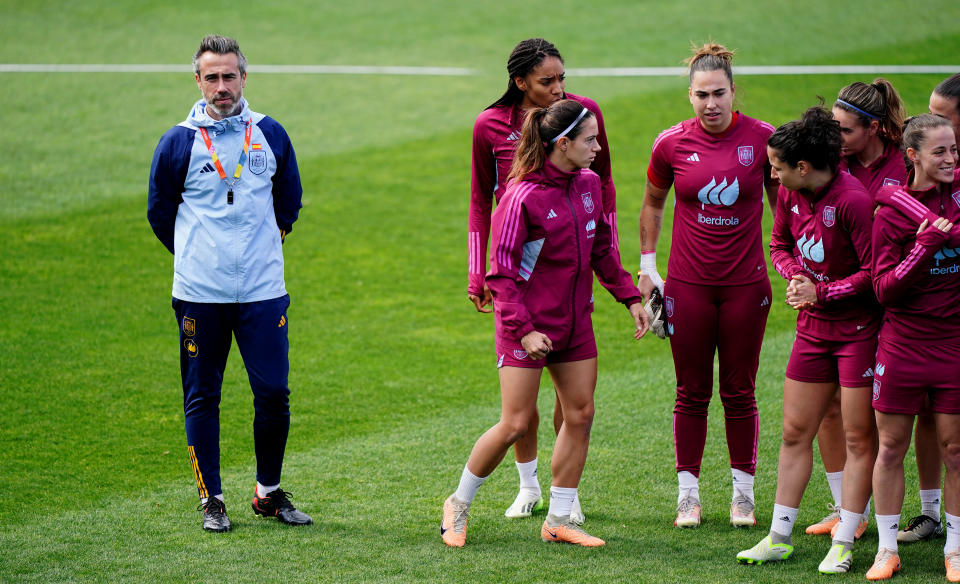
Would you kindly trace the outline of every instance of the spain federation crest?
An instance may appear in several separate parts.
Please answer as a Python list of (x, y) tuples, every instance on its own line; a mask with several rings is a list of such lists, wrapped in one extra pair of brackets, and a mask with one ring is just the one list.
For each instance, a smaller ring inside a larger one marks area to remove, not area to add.
[(668, 317), (673, 317), (674, 313), (674, 300), (672, 297), (666, 296), (665, 299), (666, 313)]
[(525, 351), (517, 349), (514, 349), (513, 352), (514, 359), (521, 360), (525, 359), (528, 355)]
[(261, 150), (252, 150), (249, 154), (250, 157), (249, 168), (252, 173), (258, 175), (262, 174), (267, 168), (267, 155), (265, 151)]
[(194, 336), (196, 332), (196, 324), (194, 319), (186, 317), (184, 317), (182, 324), (183, 334), (188, 337)]
[(902, 184), (899, 180), (887, 177), (883, 180), (882, 186), (886, 186), (893, 185), (899, 186)]
[(594, 204), (592, 200), (592, 196), (590, 192), (581, 194), (581, 196), (584, 208), (587, 213), (592, 213), (594, 209)]
[(738, 153), (738, 160), (741, 165), (745, 166), (749, 166), (753, 164), (754, 160), (754, 153), (753, 146), (752, 145), (748, 146), (739, 146), (737, 151)]
[(823, 212), (823, 224), (827, 227), (831, 227), (835, 225), (836, 215), (836, 208), (832, 206), (825, 206)]

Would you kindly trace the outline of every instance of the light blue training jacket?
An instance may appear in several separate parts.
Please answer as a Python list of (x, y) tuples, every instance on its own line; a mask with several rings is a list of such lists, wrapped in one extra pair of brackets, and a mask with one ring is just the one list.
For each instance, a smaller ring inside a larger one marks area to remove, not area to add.
[[(281, 237), (291, 230), (301, 207), (302, 190), (295, 154), (288, 136), (280, 124), (267, 116), (251, 111), (243, 99), (241, 114), (218, 121), (206, 114), (204, 101), (200, 100), (193, 107), (187, 119), (164, 134), (156, 148), (150, 171), (147, 217), (157, 237), (174, 255), (173, 297), (183, 300), (202, 303), (254, 302), (286, 295)], [(228, 203), (228, 184), (220, 177), (198, 128), (205, 127), (230, 184), (241, 155), (248, 121), (252, 121), (251, 146), (239, 180), (233, 187), (233, 203)]]

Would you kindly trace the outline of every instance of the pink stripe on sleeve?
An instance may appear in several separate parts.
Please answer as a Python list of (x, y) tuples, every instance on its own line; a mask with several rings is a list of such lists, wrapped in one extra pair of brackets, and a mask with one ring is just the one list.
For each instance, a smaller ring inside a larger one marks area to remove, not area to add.
[(922, 221), (928, 211), (927, 207), (926, 207), (914, 198), (902, 190), (898, 190), (890, 197), (891, 201), (896, 202), (898, 206), (901, 210), (908, 211), (914, 214), (917, 219)]
[(898, 280), (903, 278), (906, 273), (909, 272), (918, 261), (920, 256), (924, 252), (923, 247), (916, 243), (913, 248), (906, 258), (898, 264), (894, 270), (894, 275)]

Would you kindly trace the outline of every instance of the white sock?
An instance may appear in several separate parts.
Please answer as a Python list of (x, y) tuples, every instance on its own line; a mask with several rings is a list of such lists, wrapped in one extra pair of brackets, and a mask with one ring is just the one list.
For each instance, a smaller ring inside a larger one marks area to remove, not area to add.
[(792, 534), (792, 530), (798, 513), (798, 509), (775, 504), (774, 507), (770, 531), (783, 537), (790, 538)]
[(862, 518), (862, 514), (858, 512), (852, 512), (845, 509), (840, 509), (840, 521), (835, 535), (833, 539), (834, 542), (853, 543), (855, 539), (856, 531)]
[(921, 490), (919, 491), (921, 502), (921, 513), (937, 520), (940, 520), (941, 499), (942, 495), (941, 489), (932, 489), (928, 490)]
[(737, 497), (738, 492), (747, 497), (752, 501), (754, 500), (754, 476), (738, 469), (732, 468), (733, 486), (733, 498)]
[[(222, 493), (214, 496), (214, 497), (218, 499), (222, 502), (225, 501), (224, 496)], [(204, 497), (200, 499), (200, 504), (203, 505), (210, 499), (206, 497)]]
[(264, 497), (268, 494), (279, 488), (279, 484), (271, 486), (265, 486), (258, 482), (256, 484), (256, 493), (258, 497)]
[(875, 517), (877, 522), (877, 526), (879, 539), (878, 548), (887, 548), (896, 552), (898, 550), (897, 541), (897, 534), (899, 526), (900, 515), (881, 515), (877, 514)]
[(520, 480), (520, 488), (534, 489), (539, 493), (541, 489), (537, 477), (537, 465), (538, 459), (534, 458), (533, 460), (526, 462), (515, 462), (517, 468)]
[(458, 487), (454, 495), (457, 499), (467, 504), (471, 504), (478, 490), (487, 477), (478, 477), (469, 471), (466, 465), (465, 466)]
[(825, 473), (832, 496), (834, 500), (834, 504), (837, 508), (841, 508), (841, 502), (842, 498), (841, 494), (841, 490), (843, 471), (839, 471), (837, 472), (827, 472)]
[(550, 493), (550, 501), (548, 514), (558, 517), (569, 517), (572, 508), (573, 502), (577, 495), (577, 488), (568, 488), (551, 486)]
[(699, 500), (699, 479), (688, 471), (682, 471), (678, 473), (679, 494), (678, 492), (678, 504), (685, 498), (689, 496)]
[(946, 541), (944, 549), (945, 554), (957, 550), (960, 546), (960, 517), (945, 513), (946, 523), (945, 529), (946, 533)]

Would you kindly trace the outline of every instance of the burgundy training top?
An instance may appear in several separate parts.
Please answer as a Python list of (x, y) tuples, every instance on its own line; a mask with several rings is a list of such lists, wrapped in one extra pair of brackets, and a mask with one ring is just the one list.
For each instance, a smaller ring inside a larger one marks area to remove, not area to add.
[(671, 249), (668, 265), (668, 276), (688, 283), (714, 285), (742, 285), (761, 281), (767, 277), (763, 248), (761, 222), (764, 203), (764, 182), (767, 164), (766, 141), (774, 131), (773, 126), (737, 112), (730, 128), (721, 135), (711, 135), (703, 129), (697, 118), (687, 120), (661, 133), (654, 143), (647, 175), (651, 183), (666, 190), (673, 183), (676, 192)]
[(512, 180), (492, 216), (491, 268), (485, 277), (494, 299), (496, 335), (518, 341), (534, 329), (545, 334), (554, 342), (567, 346), (580, 335), (591, 333), (590, 314), (593, 308), (592, 273), (596, 272), (602, 283), (617, 300), (628, 306), (642, 300), (630, 274), (622, 268), (612, 245), (612, 232), (602, 213), (602, 191), (599, 177), (588, 168), (567, 173), (546, 160), (544, 168), (517, 182)]
[(907, 172), (903, 155), (896, 145), (887, 143), (881, 156), (869, 166), (864, 166), (853, 156), (842, 157), (840, 169), (845, 171), (857, 178), (864, 186), (871, 197), (875, 197), (877, 192), (883, 187), (891, 185), (902, 186), (906, 184)]
[[(960, 247), (931, 224), (918, 236), (916, 217), (905, 214), (898, 208), (883, 204), (875, 217), (873, 232), (873, 286), (878, 299), (886, 308), (880, 337), (896, 340), (931, 344), (960, 339)], [(911, 197), (936, 216), (945, 217), (955, 224), (960, 223), (960, 168), (954, 172), (953, 184), (941, 184), (920, 192), (904, 187), (889, 186), (881, 189), (877, 200)]]
[(797, 330), (823, 340), (859, 340), (877, 336), (882, 311), (873, 294), (870, 270), (872, 260), (871, 239), (874, 206), (870, 195), (856, 178), (844, 172), (838, 172), (831, 182), (815, 192), (790, 191), (781, 185), (778, 192), (777, 209), (770, 244), (771, 261), (779, 274), (787, 280), (798, 274), (805, 275), (817, 285), (817, 304), (798, 313)]

